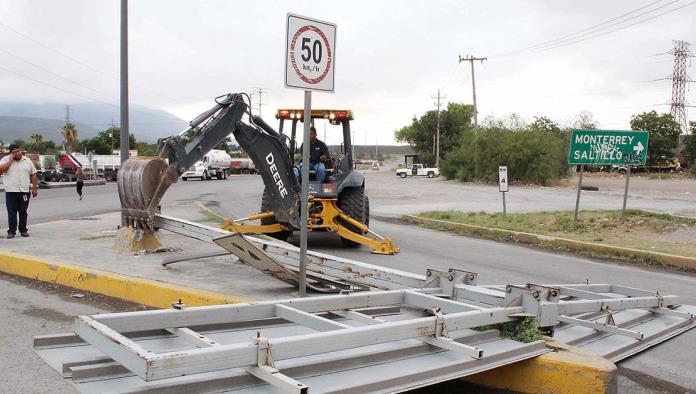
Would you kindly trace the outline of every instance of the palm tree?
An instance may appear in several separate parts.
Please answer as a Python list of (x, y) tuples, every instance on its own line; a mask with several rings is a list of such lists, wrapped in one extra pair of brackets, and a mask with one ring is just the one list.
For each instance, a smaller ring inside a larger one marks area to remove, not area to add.
[(63, 142), (65, 150), (69, 153), (73, 151), (75, 146), (78, 140), (78, 131), (73, 123), (67, 122), (63, 128), (62, 127), (61, 133), (63, 137)]
[(43, 153), (43, 151), (45, 144), (44, 140), (42, 135), (38, 133), (33, 133), (30, 137), (28, 141), (27, 147), (30, 151), (38, 153)]

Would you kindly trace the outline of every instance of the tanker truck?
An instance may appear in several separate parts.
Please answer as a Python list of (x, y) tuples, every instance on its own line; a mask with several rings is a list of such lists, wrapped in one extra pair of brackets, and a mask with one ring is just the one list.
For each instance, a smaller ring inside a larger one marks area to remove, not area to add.
[(230, 167), (232, 160), (230, 155), (223, 150), (211, 150), (199, 161), (198, 161), (185, 172), (182, 174), (181, 178), (184, 182), (191, 178), (197, 178), (203, 180), (209, 180), (214, 178), (219, 180), (228, 178)]

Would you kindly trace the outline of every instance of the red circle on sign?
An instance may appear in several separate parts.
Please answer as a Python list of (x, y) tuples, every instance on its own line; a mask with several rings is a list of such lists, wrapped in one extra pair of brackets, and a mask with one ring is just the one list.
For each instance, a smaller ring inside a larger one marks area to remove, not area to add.
[[(332, 54), (330, 45), (328, 39), (321, 29), (312, 25), (307, 25), (300, 28), (293, 37), (290, 48), (291, 62), (293, 68), (301, 80), (310, 84), (316, 84), (322, 81), (326, 76), (331, 68), (332, 60)], [(312, 31), (319, 35), (323, 41), (327, 50), (327, 62), (325, 70), (321, 75), (315, 78), (309, 78), (300, 71), (296, 63), (295, 56), (295, 48), (297, 40), (302, 33), (307, 31)]]

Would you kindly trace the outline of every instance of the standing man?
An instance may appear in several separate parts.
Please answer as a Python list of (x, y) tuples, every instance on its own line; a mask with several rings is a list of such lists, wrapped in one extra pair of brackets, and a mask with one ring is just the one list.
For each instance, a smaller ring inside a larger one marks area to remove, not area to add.
[[(325, 166), (324, 161), (330, 157), (329, 151), (325, 143), (318, 139), (316, 129), (313, 125), (310, 129), (310, 170), (315, 171), (315, 181), (323, 183), (325, 176)], [(295, 170), (295, 174), (298, 180), (301, 180), (300, 173), (301, 175), (302, 163), (299, 167), (299, 171)], [(303, 147), (298, 151), (302, 152)]]
[(8, 214), (8, 224), (7, 239), (15, 238), (17, 227), (22, 237), (29, 237), (27, 226), (27, 220), (30, 195), (34, 197), (38, 196), (38, 187), (36, 169), (32, 161), (27, 157), (23, 155), (19, 145), (12, 143), (9, 147), (10, 154), (0, 161), (0, 174), (4, 174), (5, 197)]

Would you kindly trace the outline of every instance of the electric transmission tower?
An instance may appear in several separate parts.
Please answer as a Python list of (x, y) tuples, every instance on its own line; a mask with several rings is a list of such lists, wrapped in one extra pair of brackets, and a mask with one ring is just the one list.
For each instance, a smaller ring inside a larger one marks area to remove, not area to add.
[(694, 57), (689, 48), (689, 43), (685, 41), (673, 40), (674, 48), (667, 53), (674, 55), (674, 65), (672, 75), (666, 79), (672, 80), (672, 96), (670, 104), (671, 106), (670, 112), (679, 123), (681, 125), (683, 133), (688, 133), (687, 108), (689, 106), (685, 99), (685, 95), (687, 88), (687, 84), (694, 81), (690, 79), (687, 73), (687, 59)]

